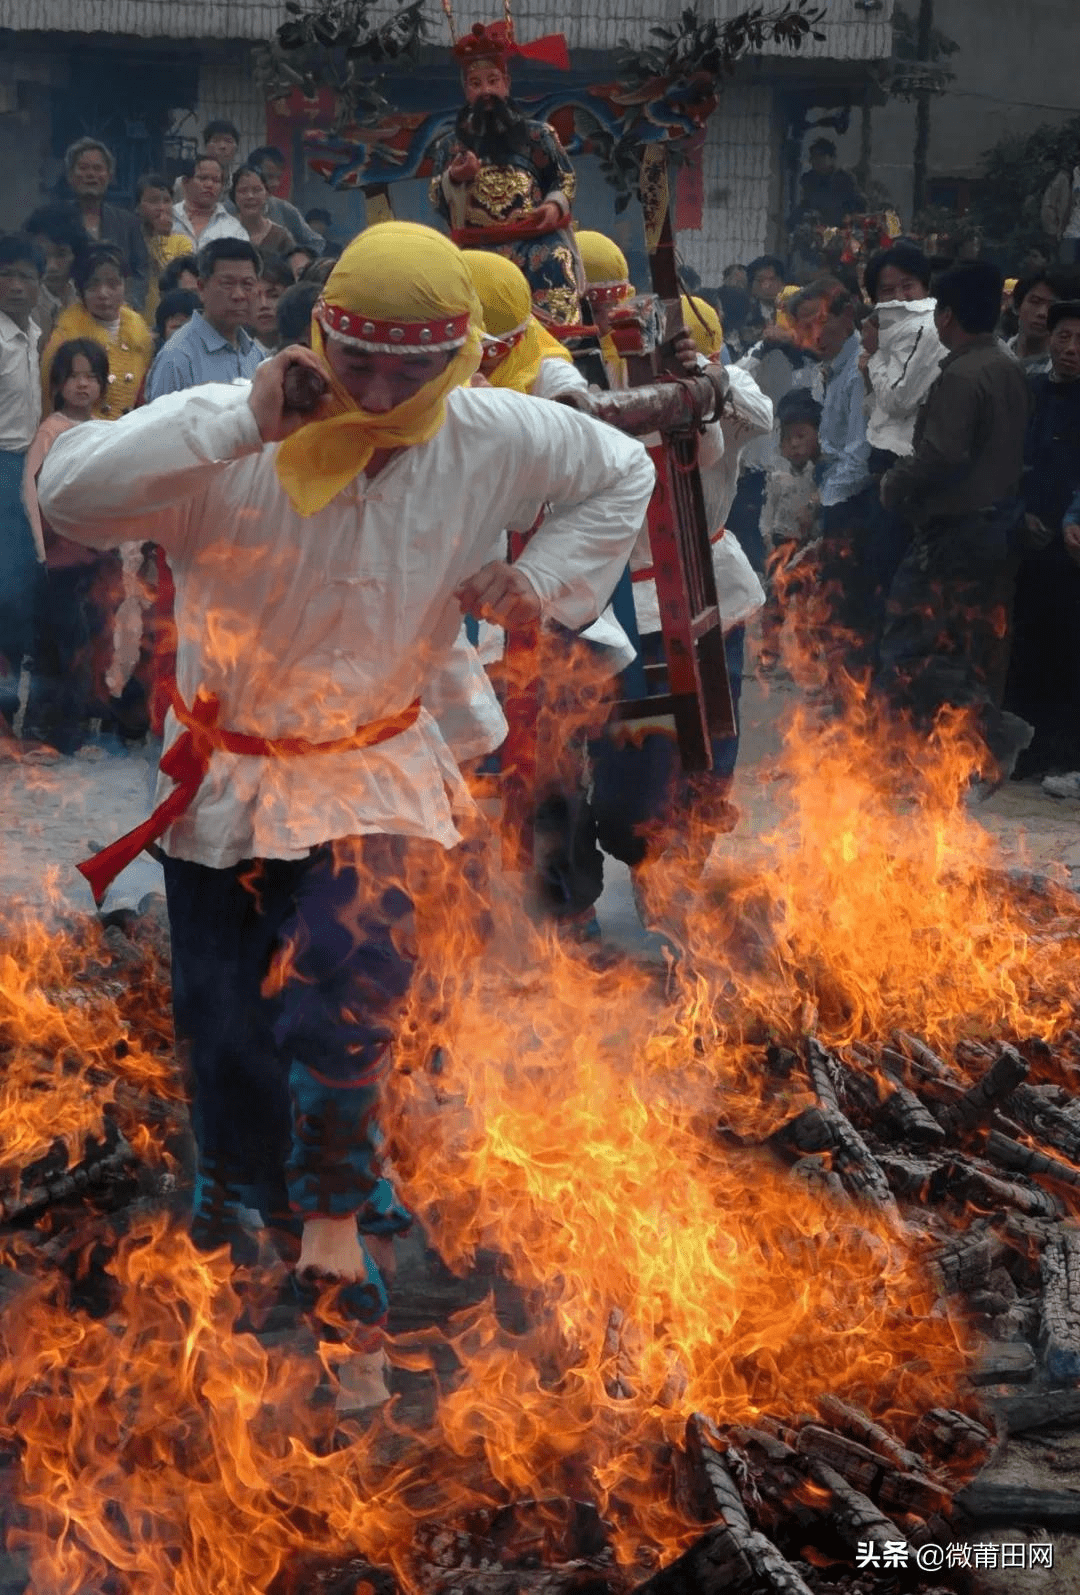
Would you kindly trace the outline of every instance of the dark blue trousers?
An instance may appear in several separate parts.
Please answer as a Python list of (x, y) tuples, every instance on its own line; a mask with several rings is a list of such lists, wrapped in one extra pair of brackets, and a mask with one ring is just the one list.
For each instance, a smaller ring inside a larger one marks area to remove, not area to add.
[(379, 1092), (416, 963), (415, 913), (405, 880), (405, 839), (366, 835), (317, 846), (302, 860), (255, 859), (221, 870), (169, 857), (164, 865), (172, 941), (173, 999), (178, 1042), (189, 1060), (193, 1086), (192, 1116), (199, 1161), (193, 1233), (202, 1244), (221, 1244), (240, 1206), (259, 1206), (268, 1222), (287, 1225), (310, 1215), (356, 1215), (361, 1232), (386, 1233), (408, 1228), (409, 1217), (396, 1202), (380, 1167)]
[[(649, 855), (650, 841), (668, 825), (678, 811), (696, 803), (705, 806), (728, 798), (737, 761), (740, 734), (712, 740), (713, 770), (693, 777), (682, 772), (675, 736), (662, 731), (618, 743), (607, 736), (596, 740), (590, 747), (594, 780), (591, 805), (598, 843), (605, 852), (634, 868)], [(723, 639), (737, 727), (744, 661), (745, 626), (734, 626)], [(663, 663), (662, 634), (652, 632), (641, 639), (642, 656), (646, 664)], [(649, 696), (667, 692), (666, 681), (650, 680)]]
[(31, 529), (22, 501), (22, 485), (25, 451), (0, 450), (0, 714), (10, 721), (18, 707), (18, 686), (23, 657), (33, 652), (37, 616), (44, 584), (44, 570), (37, 557)]

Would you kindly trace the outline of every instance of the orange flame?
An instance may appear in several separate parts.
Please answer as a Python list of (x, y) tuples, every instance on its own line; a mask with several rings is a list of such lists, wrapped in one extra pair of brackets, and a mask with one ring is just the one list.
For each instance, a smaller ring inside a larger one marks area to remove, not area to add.
[[(427, 924), (427, 969), (403, 1038), (386, 1116), (400, 1186), (444, 1260), (463, 1273), (481, 1251), (495, 1251), (521, 1302), (516, 1329), (507, 1328), (490, 1300), (438, 1330), (390, 1345), (401, 1368), (442, 1367), (449, 1347), (461, 1369), (430, 1411), (413, 1396), (335, 1449), (314, 1394), (321, 1361), (302, 1347), (272, 1352), (234, 1326), (240, 1308), (224, 1255), (201, 1256), (162, 1220), (125, 1238), (112, 1264), (113, 1311), (94, 1320), (44, 1281), (4, 1316), (0, 1406), (19, 1435), (23, 1527), (14, 1539), (30, 1555), (34, 1592), (68, 1595), (103, 1584), (125, 1595), (251, 1595), (301, 1552), (353, 1550), (394, 1569), (405, 1591), (423, 1590), (417, 1547), (422, 1525), (521, 1497), (587, 1496), (612, 1523), (619, 1560), (637, 1568), (684, 1546), (695, 1533), (669, 1499), (662, 1458), (694, 1411), (726, 1424), (767, 1414), (794, 1420), (827, 1391), (859, 1404), (903, 1438), (926, 1407), (962, 1403), (968, 1332), (952, 1316), (931, 1314), (935, 1295), (911, 1236), (895, 1219), (831, 1200), (791, 1178), (760, 1143), (812, 1099), (807, 1081), (766, 1082), (759, 1059), (765, 1039), (794, 1042), (809, 1028), (831, 1047), (884, 1041), (899, 1027), (950, 1050), (961, 1035), (1058, 1038), (1070, 1024), (1080, 915), (1065, 893), (1009, 893), (993, 842), (956, 801), (979, 752), (959, 718), (942, 719), (928, 757), (912, 737), (877, 740), (868, 713), (855, 709), (847, 727), (813, 731), (799, 719), (782, 758), (774, 824), (748, 851), (723, 843), (703, 893), (674, 845), (650, 876), (650, 894), (670, 910), (689, 955), (667, 980), (626, 963), (600, 971), (528, 923), (507, 895), (496, 904), (497, 934), (482, 961), (463, 961), (474, 928), (460, 877), (452, 894), (458, 919)], [(28, 1034), (49, 1034), (25, 969), (2, 967)], [(53, 953), (44, 939), (32, 952), (38, 985)], [(747, 1144), (734, 1147), (715, 1133), (720, 1116)]]

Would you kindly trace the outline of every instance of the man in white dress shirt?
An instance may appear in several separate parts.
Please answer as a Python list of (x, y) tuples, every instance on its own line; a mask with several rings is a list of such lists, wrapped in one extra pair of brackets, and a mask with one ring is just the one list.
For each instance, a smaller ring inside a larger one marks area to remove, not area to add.
[[(459, 250), (430, 228), (387, 222), (360, 234), (337, 263), (312, 320), (313, 350), (291, 346), (260, 367), (251, 385), (206, 386), (167, 396), (118, 423), (77, 427), (52, 449), (39, 485), (43, 510), (57, 531), (102, 548), (152, 529), (175, 573), (178, 691), (166, 728), (158, 815), (131, 845), (162, 836), (172, 937), (176, 1028), (191, 1050), (199, 1163), (193, 1234), (209, 1245), (230, 1235), (253, 1187), (267, 1217), (289, 1216), (300, 1242), (294, 1273), (302, 1296), (328, 1277), (343, 1282), (339, 1303), (368, 1329), (338, 1399), (346, 1410), (385, 1398), (377, 1336), (387, 1297), (371, 1248), (406, 1221), (379, 1169), (378, 1100), (415, 959), (405, 867), (407, 849), (424, 840), (450, 849), (461, 839), (455, 817), (471, 808), (455, 759), (496, 747), (506, 725), (473, 650), (459, 638), (463, 608), (501, 625), (551, 617), (576, 630), (600, 613), (628, 556), (652, 490), (653, 468), (642, 446), (571, 411), (508, 392), (466, 386), (480, 361), (480, 308)], [(422, 702), (429, 680), (457, 672), (470, 744), (451, 750)], [(548, 516), (515, 566), (487, 557), (504, 528), (529, 528), (546, 503)], [(286, 384), (319, 373), (331, 388), (312, 420), (289, 407)], [(97, 890), (121, 858), (104, 853), (103, 873), (84, 869)]]
[(18, 685), (22, 661), (33, 645), (35, 605), (41, 582), (41, 555), (35, 544), (22, 499), (22, 477), (26, 453), (42, 418), (38, 349), (40, 330), (31, 316), (38, 299), (44, 267), (44, 256), (36, 243), (26, 235), (0, 237), (0, 735), (5, 737), (18, 706)]

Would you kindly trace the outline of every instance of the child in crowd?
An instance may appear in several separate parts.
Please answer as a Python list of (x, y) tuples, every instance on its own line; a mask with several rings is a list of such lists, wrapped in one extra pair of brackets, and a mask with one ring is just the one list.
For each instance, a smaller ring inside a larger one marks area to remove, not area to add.
[(72, 340), (92, 339), (107, 351), (109, 367), (108, 383), (95, 402), (94, 416), (114, 421), (132, 410), (153, 354), (151, 333), (143, 318), (123, 301), (129, 266), (119, 249), (110, 243), (94, 243), (79, 253), (72, 276), (79, 299), (61, 312), (42, 356), (43, 410), (50, 409), (50, 395), (55, 391), (50, 368), (60, 345)]
[(820, 501), (814, 466), (820, 458), (819, 427), (822, 408), (807, 389), (794, 388), (777, 402), (776, 411), (780, 429), (779, 461), (769, 472), (762, 518), (762, 532), (767, 558), (769, 596), (762, 614), (761, 670), (765, 673), (774, 671), (779, 661), (779, 638), (794, 595), (793, 580), (799, 567), (798, 558), (819, 535)]
[(183, 289), (175, 289), (163, 295), (160, 300), (155, 315), (155, 352), (181, 327), (187, 324), (195, 311), (200, 308), (200, 301), (197, 294)]
[(37, 477), (54, 442), (66, 430), (92, 419), (109, 387), (108, 352), (92, 338), (66, 340), (54, 350), (50, 372), (50, 408), (27, 452), (23, 489), (24, 502), (39, 552), (47, 567), (48, 592), (37, 625), (36, 663), (26, 718), (35, 735), (67, 755), (75, 752), (85, 740), (91, 719), (104, 714), (106, 694), (104, 679), (111, 639), (110, 589), (115, 585), (117, 561), (114, 553), (102, 553), (57, 535), (43, 523), (37, 496)]

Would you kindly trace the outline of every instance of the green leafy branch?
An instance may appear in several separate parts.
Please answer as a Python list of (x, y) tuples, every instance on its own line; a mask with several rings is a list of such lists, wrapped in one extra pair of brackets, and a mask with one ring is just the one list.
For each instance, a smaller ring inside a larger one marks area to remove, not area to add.
[(423, 14), (425, 0), (408, 0), (389, 20), (379, 23), (370, 20), (377, 0), (284, 0), (287, 17), (270, 40), (255, 47), (253, 54), (255, 77), (269, 100), (285, 97), (296, 87), (311, 98), (321, 89), (330, 89), (336, 100), (335, 122), (376, 120), (391, 107), (380, 91), (382, 79), (371, 74), (371, 69), (405, 59), (416, 59), (429, 27)]

